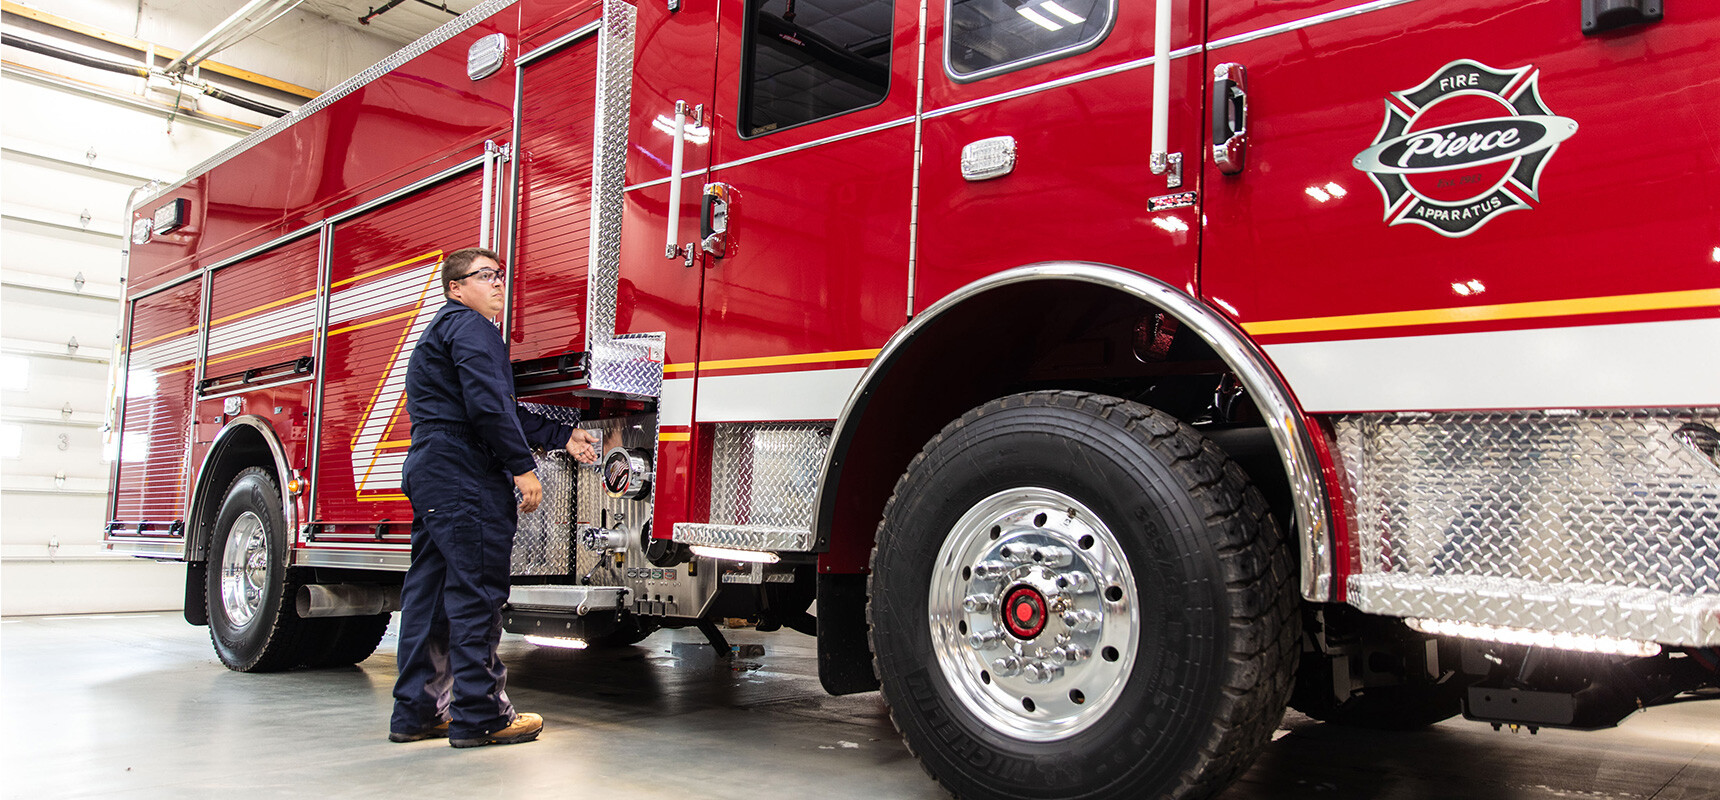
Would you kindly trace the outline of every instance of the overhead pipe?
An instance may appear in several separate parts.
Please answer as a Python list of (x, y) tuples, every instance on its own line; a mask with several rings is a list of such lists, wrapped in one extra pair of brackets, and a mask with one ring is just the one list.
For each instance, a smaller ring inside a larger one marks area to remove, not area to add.
[[(163, 68), (165, 73), (171, 75), (182, 74), (203, 60), (262, 29), (301, 4), (304, 0), (252, 0), (207, 33), (177, 58)], [(260, 17), (267, 17), (260, 23), (251, 19), (259, 9), (264, 9)]]
[[(9, 33), (0, 33), (0, 44), (17, 48), (88, 67), (130, 76), (146, 78), (152, 74), (151, 70), (143, 66), (126, 62), (113, 61), (28, 39)], [(282, 117), (292, 112), (259, 101), (219, 89), (207, 83), (180, 76), (168, 76), (173, 80), (178, 81), (200, 93), (257, 113), (273, 117)]]

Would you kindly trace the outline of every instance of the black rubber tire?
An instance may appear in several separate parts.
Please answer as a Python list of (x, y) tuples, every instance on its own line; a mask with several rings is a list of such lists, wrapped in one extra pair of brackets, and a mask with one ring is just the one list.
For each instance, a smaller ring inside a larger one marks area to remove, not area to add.
[[(230, 484), (215, 523), (209, 554), (205, 598), (211, 639), (218, 657), (230, 669), (242, 672), (271, 672), (291, 668), (300, 662), (300, 637), (306, 621), (299, 619), (294, 605), (299, 584), (291, 580), (287, 566), (287, 529), (283, 516), (280, 493), (270, 472), (258, 466), (242, 470)], [(260, 552), (266, 560), (260, 582), (260, 601), (254, 616), (247, 620), (235, 621), (222, 603), (223, 556), (236, 522), (249, 513), (260, 522), (264, 545)]]
[(310, 668), (326, 668), (350, 666), (364, 661), (375, 652), (388, 627), (392, 615), (388, 612), (376, 615), (309, 619), (303, 621), (304, 628), (301, 632), (300, 665)]
[[(1155, 409), (1115, 398), (1080, 392), (1033, 392), (987, 402), (944, 428), (910, 464), (886, 507), (873, 554), (868, 611), (875, 664), (894, 723), (928, 772), (958, 798), (1202, 798), (1218, 793), (1253, 762), (1281, 719), (1294, 677), (1299, 624), (1291, 555), (1261, 497), (1238, 466), (1191, 428)], [(1104, 520), (1121, 545), (1137, 588), (1140, 644), (1114, 706), (1089, 727), (1061, 740), (1036, 742), (1018, 738), (984, 721), (955, 695), (934, 654), (927, 609), (933, 564), (954, 523), (980, 500), (1014, 487), (1048, 488), (1077, 499)]]

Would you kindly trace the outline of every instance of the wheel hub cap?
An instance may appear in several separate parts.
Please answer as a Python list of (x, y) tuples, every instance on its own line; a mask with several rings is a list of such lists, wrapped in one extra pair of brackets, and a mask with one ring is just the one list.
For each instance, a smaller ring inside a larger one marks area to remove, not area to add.
[(1071, 736), (1100, 720), (1124, 689), (1140, 638), (1136, 585), (1121, 546), (1102, 519), (1074, 498), (1054, 490), (1026, 487), (1004, 491), (976, 503), (952, 528), (939, 552), (928, 593), (929, 628), (938, 665), (962, 705), (1002, 732), (1030, 741), (1053, 741)]
[(227, 618), (235, 627), (244, 628), (258, 615), (269, 578), (269, 551), (267, 538), (262, 520), (254, 512), (246, 511), (235, 520), (227, 538), (220, 564), (220, 583), (222, 607)]
[(1018, 586), (1010, 591), (1005, 602), (1004, 623), (1011, 634), (1020, 639), (1026, 640), (1036, 638), (1045, 627), (1047, 615), (1045, 597), (1031, 586)]

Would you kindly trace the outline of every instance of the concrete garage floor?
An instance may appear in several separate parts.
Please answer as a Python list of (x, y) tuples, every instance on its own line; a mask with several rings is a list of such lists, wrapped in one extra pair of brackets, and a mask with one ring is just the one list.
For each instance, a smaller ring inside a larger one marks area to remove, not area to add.
[[(545, 715), (547, 730), (538, 743), (455, 751), (439, 740), (395, 745), (384, 740), (395, 666), (392, 633), (377, 654), (356, 668), (253, 676), (229, 672), (215, 660), (203, 630), (167, 614), (8, 618), (0, 624), (0, 794), (6, 797), (367, 797), (371, 796), (734, 799), (807, 798), (945, 798), (899, 742), (877, 693), (833, 699), (818, 688), (812, 639), (793, 633), (730, 632), (733, 643), (763, 645), (763, 653), (719, 662), (695, 631), (661, 632), (635, 647), (597, 653), (539, 649), (510, 634), (502, 646), (516, 705)], [(1486, 725), (1452, 721), (1414, 733), (1374, 733), (1327, 726), (1292, 713), (1262, 759), (1224, 798), (1584, 798), (1720, 799), (1720, 701), (1656, 708), (1609, 731), (1588, 734), (1544, 729), (1538, 736), (1493, 731)]]

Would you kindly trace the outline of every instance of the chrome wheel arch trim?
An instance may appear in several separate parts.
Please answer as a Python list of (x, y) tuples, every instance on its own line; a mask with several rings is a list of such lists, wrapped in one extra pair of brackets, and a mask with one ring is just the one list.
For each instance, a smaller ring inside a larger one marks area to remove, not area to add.
[[(286, 533), (290, 541), (294, 531), (298, 529), (295, 509), (287, 486), (290, 478), (285, 451), (280, 439), (267, 420), (255, 415), (242, 415), (229, 421), (211, 442), (198, 469), (189, 499), (184, 556), (186, 561), (195, 561), (205, 540), (194, 527), (197, 521), (203, 518), (204, 503), (221, 501), (220, 493), (226, 488), (210, 486), (206, 477), (231, 438), (241, 430), (250, 429), (260, 434), (271, 452)], [(218, 513), (218, 509), (211, 509), (212, 513)]]
[(1118, 267), (1088, 262), (1056, 261), (1031, 264), (989, 275), (960, 288), (918, 313), (889, 339), (865, 371), (837, 421), (825, 457), (814, 502), (814, 532), (828, 532), (833, 524), (835, 499), (831, 476), (838, 476), (859, 414), (863, 412), (872, 392), (921, 332), (953, 309), (989, 291), (1018, 284), (1042, 281), (1073, 281), (1111, 288), (1169, 313), (1208, 344), (1233, 371), (1259, 407), (1276, 446), (1291, 489), (1299, 547), (1300, 587), (1304, 598), (1320, 601), (1333, 600), (1335, 559), (1330, 506), (1320, 461), (1303, 417), (1290, 392), (1259, 348), (1238, 328), (1196, 298), (1156, 278)]

